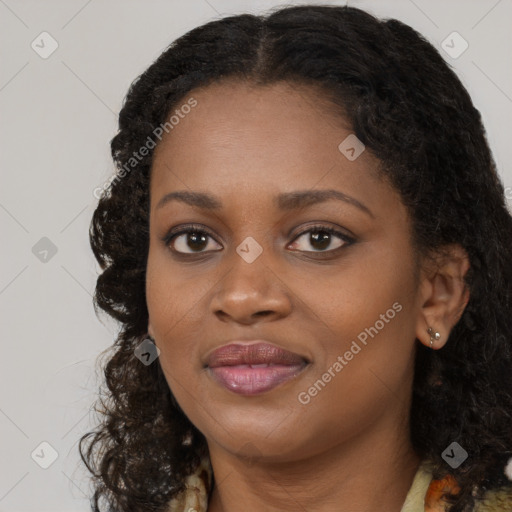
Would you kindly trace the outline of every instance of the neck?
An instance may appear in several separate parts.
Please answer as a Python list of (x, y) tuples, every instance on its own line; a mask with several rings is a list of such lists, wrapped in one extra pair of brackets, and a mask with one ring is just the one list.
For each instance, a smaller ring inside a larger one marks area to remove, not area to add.
[(379, 512), (383, 510), (390, 512), (400, 512), (420, 462), (419, 458), (410, 446), (408, 427), (396, 430), (396, 422), (384, 426), (381, 422), (349, 439), (320, 453), (300, 460), (271, 462), (264, 458), (250, 462), (242, 460), (216, 445), (209, 443), (210, 455), (216, 483), (210, 497), (208, 512), (239, 512), (241, 503), (246, 512), (279, 512), (303, 510), (310, 512)]

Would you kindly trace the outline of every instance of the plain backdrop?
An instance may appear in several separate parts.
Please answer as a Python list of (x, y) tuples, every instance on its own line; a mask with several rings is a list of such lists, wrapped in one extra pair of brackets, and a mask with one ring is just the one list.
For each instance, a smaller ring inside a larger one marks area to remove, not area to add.
[[(136, 0), (0, 0), (0, 44), (2, 49), (0, 75), (0, 127), (1, 155), (0, 223), (2, 231), (2, 257), (0, 269), (1, 352), (0, 425), (0, 512), (88, 511), (91, 486), (78, 454), (78, 438), (94, 425), (90, 408), (96, 397), (98, 380), (95, 370), (96, 357), (113, 342), (118, 327), (112, 322), (96, 318), (91, 301), (98, 269), (89, 246), (88, 227), (97, 201), (92, 192), (113, 174), (109, 143), (116, 132), (117, 116), (130, 83), (177, 37), (205, 22), (227, 15), (245, 12), (260, 13), (286, 2), (227, 0), (148, 1)], [(483, 116), (490, 144), (505, 185), (512, 188), (512, 143), (512, 94), (511, 37), (512, 0), (372, 0), (347, 2), (379, 16), (396, 18), (412, 26), (436, 46), (460, 77)], [(455, 31), (459, 34), (451, 45), (457, 54), (468, 42), (467, 50), (455, 58), (446, 53), (441, 44)], [(329, 1), (291, 3), (345, 4)]]

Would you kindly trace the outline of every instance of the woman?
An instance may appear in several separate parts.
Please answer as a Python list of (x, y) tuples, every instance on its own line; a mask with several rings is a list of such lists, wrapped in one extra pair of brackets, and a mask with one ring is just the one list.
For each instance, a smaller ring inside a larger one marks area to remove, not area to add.
[[(240, 15), (221, 19), (196, 28), (172, 44), (131, 86), (119, 117), (119, 132), (112, 141), (112, 153), (119, 172), (99, 201), (91, 226), (91, 246), (103, 271), (98, 279), (94, 303), (123, 325), (105, 369), (107, 386), (101, 426), (81, 439), (80, 454), (96, 478), (94, 511), (103, 497), (111, 510), (206, 511), (397, 511), (408, 512), (512, 510), (511, 468), (512, 444), (512, 221), (479, 114), (458, 78), (429, 43), (411, 28), (395, 20), (382, 21), (361, 10), (348, 7), (306, 6), (280, 9), (267, 16)], [(87, 451), (81, 445), (92, 435)]]

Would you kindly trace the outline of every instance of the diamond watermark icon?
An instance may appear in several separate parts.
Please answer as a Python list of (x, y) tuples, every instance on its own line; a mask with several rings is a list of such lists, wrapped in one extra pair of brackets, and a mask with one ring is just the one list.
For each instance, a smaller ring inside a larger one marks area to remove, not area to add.
[(341, 142), (338, 147), (339, 151), (350, 161), (354, 161), (363, 153), (365, 149), (365, 145), (359, 140), (355, 134), (351, 134)]
[(468, 457), (468, 453), (456, 442), (452, 442), (444, 451), (442, 454), (442, 458), (454, 469), (458, 468)]
[(244, 459), (246, 464), (249, 466), (253, 465), (262, 458), (262, 454), (258, 448), (251, 442), (249, 442), (244, 444), (238, 452), (238, 456)]
[(32, 252), (42, 263), (46, 263), (51, 260), (57, 252), (57, 247), (50, 239), (46, 237), (42, 237), (32, 248)]
[(57, 460), (58, 456), (58, 452), (54, 449), (52, 445), (45, 441), (44, 441), (35, 448), (31, 454), (31, 458), (43, 469), (47, 469)]
[(450, 34), (442, 41), (441, 46), (442, 48), (451, 58), (456, 59), (460, 57), (467, 49), (469, 46), (468, 42), (457, 32), (455, 31)]
[(153, 343), (151, 339), (147, 338), (137, 346), (134, 351), (135, 356), (145, 365), (148, 366), (154, 362), (160, 355), (160, 351), (157, 346)]
[(43, 31), (32, 41), (31, 46), (34, 51), (43, 59), (49, 58), (57, 49), (59, 45), (57, 41), (47, 32)]
[(263, 248), (259, 245), (255, 239), (251, 237), (247, 237), (236, 249), (236, 251), (247, 263), (251, 263), (255, 261), (263, 251)]

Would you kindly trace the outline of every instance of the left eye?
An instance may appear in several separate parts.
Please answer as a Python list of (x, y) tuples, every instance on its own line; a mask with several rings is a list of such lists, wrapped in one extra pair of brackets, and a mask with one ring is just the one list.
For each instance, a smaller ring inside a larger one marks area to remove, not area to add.
[[(333, 251), (345, 245), (349, 245), (354, 240), (342, 233), (332, 228), (324, 226), (317, 226), (309, 229), (299, 234), (291, 244), (297, 248), (297, 241), (303, 238), (306, 240), (306, 244), (310, 244), (315, 250), (299, 249), (307, 252), (328, 252)], [(333, 236), (337, 238), (338, 240), (336, 247), (332, 247), (328, 250), (326, 250), (332, 243)]]
[(213, 237), (206, 231), (202, 229), (188, 228), (166, 237), (165, 242), (173, 251), (182, 254), (196, 254), (206, 252), (212, 252), (204, 250), (209, 246), (208, 239), (213, 240)]

